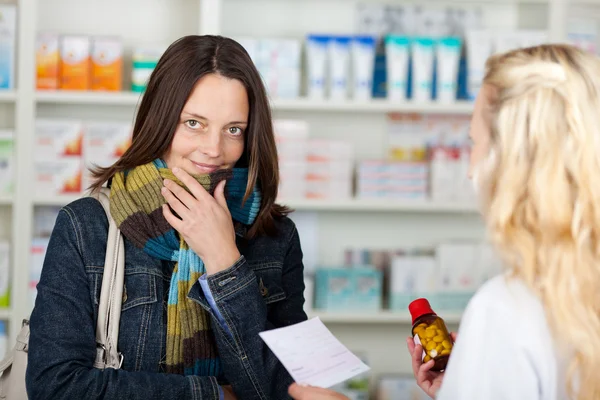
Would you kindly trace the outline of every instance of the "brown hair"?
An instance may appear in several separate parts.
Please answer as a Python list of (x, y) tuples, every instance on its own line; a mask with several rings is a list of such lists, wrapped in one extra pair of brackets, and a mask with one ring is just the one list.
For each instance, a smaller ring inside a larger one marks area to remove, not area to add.
[(248, 230), (247, 237), (251, 238), (261, 234), (276, 235), (274, 219), (287, 215), (290, 210), (285, 207), (275, 204), (279, 181), (278, 159), (273, 130), (271, 112), (265, 88), (258, 71), (244, 48), (234, 40), (218, 36), (194, 36), (184, 37), (174, 42), (164, 53), (150, 77), (147, 88), (139, 106), (135, 120), (131, 146), (117, 162), (108, 168), (92, 168), (94, 182), (90, 187), (93, 191), (97, 190), (117, 173), (126, 171), (154, 160), (164, 155), (171, 145), (182, 110), (198, 80), (207, 74), (218, 74), (224, 77), (240, 81), (245, 87), (249, 103), (249, 113), (248, 126), (246, 132), (244, 153), (236, 166), (249, 168), (249, 175), (246, 196), (250, 194), (256, 183), (262, 192), (261, 210), (253, 226)]

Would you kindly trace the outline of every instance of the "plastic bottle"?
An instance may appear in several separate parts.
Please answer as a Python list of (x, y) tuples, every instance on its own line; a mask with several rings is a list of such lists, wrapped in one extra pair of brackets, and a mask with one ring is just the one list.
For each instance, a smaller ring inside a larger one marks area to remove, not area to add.
[(416, 344), (421, 344), (423, 347), (423, 363), (425, 363), (433, 359), (435, 363), (431, 370), (434, 371), (443, 371), (446, 367), (454, 343), (450, 335), (443, 319), (438, 316), (432, 309), (428, 300), (421, 298), (410, 303), (409, 308), (412, 318), (412, 333)]

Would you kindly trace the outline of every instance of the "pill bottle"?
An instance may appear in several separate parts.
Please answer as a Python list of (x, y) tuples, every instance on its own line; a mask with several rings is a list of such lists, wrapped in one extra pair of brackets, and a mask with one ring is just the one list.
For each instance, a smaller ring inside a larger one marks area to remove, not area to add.
[(409, 304), (409, 308), (412, 318), (412, 334), (416, 344), (421, 344), (423, 348), (423, 354), (422, 359), (424, 363), (434, 359), (435, 365), (430, 369), (433, 371), (443, 371), (446, 367), (450, 354), (454, 344), (443, 319), (438, 316), (432, 309), (427, 299), (422, 298), (413, 301)]

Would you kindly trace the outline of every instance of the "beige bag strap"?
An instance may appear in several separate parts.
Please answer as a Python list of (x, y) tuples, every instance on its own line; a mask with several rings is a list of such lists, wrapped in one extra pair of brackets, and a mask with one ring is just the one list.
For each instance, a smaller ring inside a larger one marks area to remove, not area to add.
[(97, 354), (94, 367), (99, 369), (112, 368), (117, 369), (121, 368), (123, 360), (122, 354), (118, 352), (117, 348), (124, 282), (125, 250), (122, 236), (110, 212), (110, 205), (109, 201), (110, 189), (102, 188), (94, 197), (101, 203), (106, 213), (109, 222), (109, 226), (104, 269), (99, 306), (96, 332)]

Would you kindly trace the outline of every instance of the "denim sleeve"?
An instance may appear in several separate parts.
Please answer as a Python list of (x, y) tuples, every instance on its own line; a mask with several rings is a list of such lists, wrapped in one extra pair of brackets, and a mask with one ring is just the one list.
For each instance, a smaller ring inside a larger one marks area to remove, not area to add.
[(199, 282), (201, 286), (202, 290), (207, 301), (215, 315), (218, 321), (221, 326), (229, 336), (232, 336), (230, 331), (225, 321), (216, 304), (211, 292), (207, 279), (207, 275), (205, 274), (199, 278)]
[(287, 248), (282, 269), (282, 285), (286, 295), (286, 299), (271, 304), (268, 311), (255, 274), (243, 256), (229, 269), (207, 277), (212, 296), (232, 335), (217, 334), (216, 338), (222, 362), (226, 371), (230, 369), (235, 370), (241, 362), (253, 385), (253, 389), (248, 391), (244, 388), (235, 388), (237, 396), (246, 400), (262, 399), (289, 399), (288, 388), (294, 381), (284, 367), (258, 335), (262, 331), (294, 324), (306, 320), (307, 316), (303, 309), (304, 301), (304, 269), (302, 261), (302, 253), (298, 233), (295, 226), (289, 237), (282, 239), (287, 241)]
[(154, 372), (141, 372), (110, 369), (100, 370), (93, 367), (96, 354), (95, 329), (96, 325), (93, 301), (90, 292), (90, 283), (86, 274), (82, 242), (86, 240), (81, 230), (81, 224), (73, 210), (66, 206), (59, 214), (50, 240), (39, 283), (36, 301), (30, 320), (30, 332), (26, 386), (29, 399), (126, 399), (131, 400), (166, 399), (220, 400), (218, 381), (213, 377), (186, 376)]

